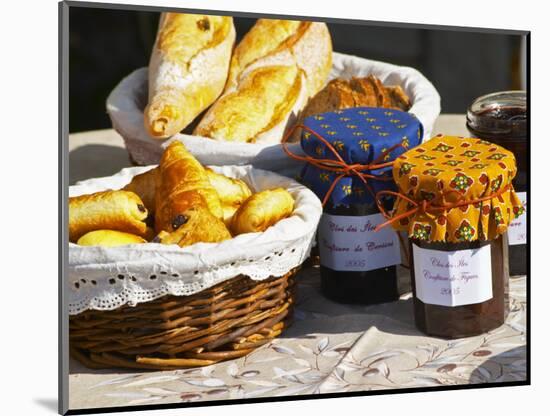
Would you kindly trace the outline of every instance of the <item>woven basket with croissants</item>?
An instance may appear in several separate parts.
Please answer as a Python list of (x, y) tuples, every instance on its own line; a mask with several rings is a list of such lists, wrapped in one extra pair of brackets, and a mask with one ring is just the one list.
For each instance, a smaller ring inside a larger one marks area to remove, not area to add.
[[(94, 367), (119, 366), (132, 368), (161, 369), (202, 365), (240, 356), (269, 341), (288, 325), (293, 299), (293, 276), (296, 270), (291, 270), (282, 276), (256, 282), (241, 275), (189, 296), (167, 296), (132, 307), (126, 305), (111, 311), (89, 310), (70, 317), (70, 339), (73, 356), (85, 364)], [(284, 188), (267, 189), (254, 193), (244, 181), (222, 175), (202, 166), (186, 149), (184, 145), (176, 141), (168, 146), (158, 167), (136, 176), (123, 189), (102, 191), (69, 198), (69, 240), (80, 246), (112, 247), (133, 244), (155, 244), (188, 246), (201, 242), (214, 243), (230, 239), (240, 234), (261, 232), (292, 214), (294, 206), (293, 196)]]

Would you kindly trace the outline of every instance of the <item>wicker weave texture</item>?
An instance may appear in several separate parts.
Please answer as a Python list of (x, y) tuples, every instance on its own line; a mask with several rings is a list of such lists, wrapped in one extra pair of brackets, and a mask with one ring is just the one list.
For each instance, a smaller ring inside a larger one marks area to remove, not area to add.
[(294, 277), (296, 269), (281, 277), (273, 278), (258, 282), (244, 276), (239, 276), (190, 296), (168, 296), (132, 307), (126, 306), (110, 311), (99, 311), (91, 310), (70, 317), (70, 348), (72, 356), (90, 368), (111, 368), (115, 367), (140, 369), (163, 370), (204, 366), (245, 355), (279, 335), (290, 322), (294, 293)]

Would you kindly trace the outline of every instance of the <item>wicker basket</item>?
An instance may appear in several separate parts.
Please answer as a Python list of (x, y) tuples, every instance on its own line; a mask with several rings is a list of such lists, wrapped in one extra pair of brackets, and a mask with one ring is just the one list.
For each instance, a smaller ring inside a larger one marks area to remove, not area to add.
[(70, 317), (70, 329), (69, 334), (71, 355), (89, 368), (111, 368), (116, 367), (140, 369), (163, 370), (204, 366), (245, 355), (279, 335), (283, 329), (289, 325), (294, 297), (294, 278), (297, 268), (285, 275), (261, 281), (255, 281), (245, 276), (239, 276), (190, 296), (167, 296), (132, 307), (125, 306), (109, 311), (90, 310)]

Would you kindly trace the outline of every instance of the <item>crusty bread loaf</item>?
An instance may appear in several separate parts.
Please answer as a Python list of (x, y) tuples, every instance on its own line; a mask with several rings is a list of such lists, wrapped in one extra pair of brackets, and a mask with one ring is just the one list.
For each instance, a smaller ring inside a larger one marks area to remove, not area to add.
[(372, 75), (367, 77), (363, 78), (352, 78), (351, 80), (335, 79), (331, 81), (317, 94), (310, 100), (302, 112), (302, 118), (321, 113), (328, 112), (355, 107), (379, 107), (395, 109), (406, 111), (410, 108), (411, 104), (409, 99), (400, 86), (385, 87), (379, 79)]
[[(325, 87), (309, 100), (307, 104), (300, 114), (296, 124), (302, 124), (305, 118), (317, 114), (357, 107), (379, 107), (405, 111), (411, 109), (411, 101), (400, 86), (384, 86), (380, 80), (373, 75), (362, 78), (352, 78), (348, 80), (337, 78), (330, 81)], [(294, 142), (300, 140), (301, 130), (296, 128), (289, 141)]]
[(194, 118), (214, 102), (222, 92), (227, 79), (231, 54), (235, 39), (235, 30), (231, 17), (175, 13), (162, 13), (156, 40), (152, 53), (149, 66), (149, 100), (144, 112), (144, 124), (150, 135), (156, 138), (165, 138), (177, 133), (190, 124)]
[[(306, 117), (322, 113), (329, 112), (356, 107), (378, 107), (402, 110), (406, 111), (411, 107), (411, 103), (408, 97), (400, 86), (384, 86), (378, 78), (372, 75), (362, 78), (351, 78), (350, 80), (338, 79), (333, 79), (320, 91), (313, 97), (309, 101), (301, 113), (299, 118), (296, 124), (301, 124)], [(291, 141), (295, 141), (299, 140), (301, 132), (298, 128), (292, 136)]]
[(297, 115), (305, 105), (309, 97), (313, 96), (326, 82), (332, 63), (332, 45), (329, 32), (326, 24), (317, 22), (305, 22), (265, 19), (259, 19), (235, 49), (231, 63), (227, 84), (223, 94), (207, 112), (194, 131), (195, 134), (219, 140), (268, 143), (280, 141), (288, 124), (294, 122)]

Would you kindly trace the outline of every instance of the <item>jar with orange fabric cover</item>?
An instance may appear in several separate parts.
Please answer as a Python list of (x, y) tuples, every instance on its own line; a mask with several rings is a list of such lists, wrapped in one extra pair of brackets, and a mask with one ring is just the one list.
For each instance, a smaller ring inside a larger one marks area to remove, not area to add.
[[(503, 325), (508, 313), (508, 247), (505, 233), (510, 222), (523, 213), (523, 206), (512, 185), (517, 170), (514, 155), (509, 151), (495, 144), (479, 139), (448, 136), (437, 136), (398, 157), (393, 168), (393, 177), (399, 189), (391, 218), (382, 227), (391, 223), (396, 230), (407, 231), (409, 237), (410, 259), (415, 321), (418, 328), (427, 334), (447, 338), (456, 338), (478, 335)], [(382, 190), (377, 197), (389, 193)]]

